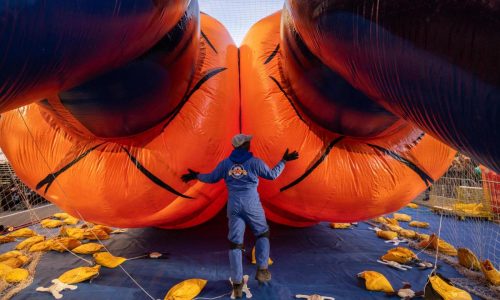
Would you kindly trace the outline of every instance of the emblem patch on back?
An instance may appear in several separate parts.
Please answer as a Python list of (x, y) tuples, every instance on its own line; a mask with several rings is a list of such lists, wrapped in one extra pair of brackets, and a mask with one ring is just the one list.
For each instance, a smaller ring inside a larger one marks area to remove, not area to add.
[(239, 164), (234, 164), (230, 169), (228, 172), (228, 175), (236, 179), (238, 179), (242, 177), (247, 175), (247, 171), (244, 169), (243, 165)]

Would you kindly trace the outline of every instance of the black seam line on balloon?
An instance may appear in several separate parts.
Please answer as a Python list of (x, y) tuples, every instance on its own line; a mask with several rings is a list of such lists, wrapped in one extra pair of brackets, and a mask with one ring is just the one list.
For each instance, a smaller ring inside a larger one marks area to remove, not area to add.
[(41, 188), (45, 185), (46, 185), (44, 192), (45, 195), (49, 188), (58, 176), (67, 170), (94, 150), (105, 143), (106, 142), (103, 142), (87, 150), (73, 160), (57, 171), (49, 174), (36, 185), (36, 190), (40, 189)]
[(168, 191), (174, 194), (183, 198), (191, 199), (195, 199), (193, 197), (187, 196), (177, 191), (173, 188), (164, 182), (159, 178), (152, 173), (137, 160), (137, 158), (132, 155), (125, 147), (121, 147), (126, 153), (129, 157), (132, 162), (141, 173), (142, 173), (149, 179), (154, 183)]
[(237, 51), (238, 57), (238, 78), (239, 90), (238, 88), (239, 94), (239, 132), (242, 133), (242, 107), (241, 88), (241, 78), (240, 59), (240, 51), (239, 47)]
[(312, 173), (324, 160), (329, 154), (335, 145), (343, 139), (344, 139), (344, 136), (340, 136), (332, 141), (325, 150), (324, 152), (318, 160), (298, 178), (293, 181), (287, 185), (281, 188), (280, 187), (280, 192), (282, 192), (298, 184), (299, 183)]
[(280, 45), (279, 43), (270, 55), (266, 60), (264, 63), (265, 64), (267, 64), (275, 57), (279, 50)]
[(425, 132), (422, 132), (415, 140), (413, 143), (416, 144), (420, 142), (423, 138), (425, 136)]
[(214, 46), (203, 31), (201, 29), (200, 31), (202, 36), (206, 41), (208, 44), (213, 50), (216, 54), (218, 53), (215, 47)]
[(277, 80), (277, 79), (272, 76), (269, 76), (274, 82), (278, 87), (289, 102), (292, 107), (294, 110), (297, 116), (305, 123), (306, 123), (297, 109), (293, 102), (287, 94), (283, 88)]
[(412, 162), (402, 157), (396, 153), (390, 150), (384, 148), (380, 146), (371, 144), (366, 144), (369, 146), (378, 150), (387, 155), (404, 164), (412, 170), (418, 175), (419, 175), (426, 185), (427, 187), (435, 181), (426, 173)]
[(171, 118), (163, 125), (162, 130), (164, 130), (170, 123), (180, 111), (184, 105), (194, 93), (195, 92), (208, 80), (219, 73), (228, 69), (225, 67), (219, 67), (208, 72), (204, 75), (188, 93), (186, 93), (181, 101), (173, 111), (165, 116), (165, 119)]

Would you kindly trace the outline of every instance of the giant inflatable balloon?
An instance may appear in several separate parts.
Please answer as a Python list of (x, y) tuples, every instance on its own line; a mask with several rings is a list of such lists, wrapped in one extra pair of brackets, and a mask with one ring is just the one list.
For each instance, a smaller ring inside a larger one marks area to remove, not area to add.
[(146, 1), (141, 0), (115, 1), (89, 0), (1, 0), (0, 5), (0, 43), (1, 47), (0, 74), (0, 112), (42, 99), (47, 96), (72, 87), (101, 73), (121, 65), (145, 52), (160, 40), (175, 24), (185, 11), (189, 1), (162, 0)]
[(316, 69), (322, 78), (329, 77), (322, 70), (332, 70), (358, 90), (389, 111), (410, 122), (428, 133), (495, 170), (500, 173), (500, 50), (500, 1), (403, 0), (383, 1), (347, 0), (287, 0), (284, 9), (284, 26), (290, 27), (310, 56), (317, 59)]
[(220, 23), (206, 15), (200, 15), (197, 2), (192, 0), (190, 5), (166, 34), (142, 55), (70, 89), (46, 96), (42, 101), (2, 114), (0, 121), (1, 147), (20, 178), (32, 188), (67, 212), (90, 221), (125, 227), (154, 226), (172, 228), (195, 226), (211, 218), (224, 206), (226, 200), (223, 182), (216, 185), (197, 184), (189, 186), (180, 181), (180, 175), (189, 167), (208, 171), (214, 162), (223, 159), (231, 150), (230, 139), (238, 130), (239, 103), (237, 49), (228, 33)]
[[(231, 150), (230, 137), (241, 131), (255, 135), (252, 152), (271, 165), (277, 162), (287, 147), (299, 150), (301, 159), (290, 163), (278, 181), (261, 181), (260, 192), (267, 216), (277, 222), (294, 226), (307, 226), (322, 221), (350, 221), (366, 219), (399, 209), (439, 178), (450, 164), (455, 152), (442, 141), (473, 154), (492, 168), (500, 158), (496, 142), (498, 135), (498, 78), (490, 68), (498, 62), (498, 52), (484, 48), (486, 42), (498, 43), (498, 6), (473, 2), (450, 8), (447, 1), (425, 1), (404, 5), (399, 1), (377, 1), (377, 6), (360, 1), (285, 1), (284, 9), (260, 21), (251, 28), (239, 50), (223, 26), (210, 16), (199, 13), (197, 1), (78, 1), (4, 1), (0, 10), (2, 59), (0, 65), (0, 145), (19, 177), (33, 189), (66, 211), (89, 221), (124, 227), (156, 226), (166, 228), (181, 228), (197, 225), (209, 219), (222, 209), (226, 200), (224, 184), (183, 183), (179, 176), (189, 168), (209, 173)], [(473, 23), (472, 12), (481, 13), (483, 19), (470, 29), (464, 25), (459, 39), (450, 32), (462, 22)]]
[(255, 133), (254, 152), (268, 161), (275, 161), (279, 159), (284, 146), (300, 150), (300, 160), (287, 165), (286, 171), (274, 182), (261, 182), (262, 201), (268, 217), (278, 222), (295, 226), (306, 226), (322, 220), (333, 220), (347, 222), (366, 219), (396, 210), (410, 201), (442, 175), (449, 165), (455, 153), (452, 149), (381, 107), (353, 87), (337, 73), (325, 66), (309, 52), (292, 26), (293, 22), (286, 12), (279, 12), (260, 21), (249, 31), (240, 49), (241, 67), (241, 83), (243, 131)]

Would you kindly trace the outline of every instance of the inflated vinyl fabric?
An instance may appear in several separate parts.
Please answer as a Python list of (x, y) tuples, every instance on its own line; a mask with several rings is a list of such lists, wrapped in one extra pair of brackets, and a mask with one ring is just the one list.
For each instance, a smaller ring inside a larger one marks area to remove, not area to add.
[[(106, 132), (91, 132), (83, 123), (121, 121), (105, 116), (88, 116), (85, 109), (63, 104), (61, 97), (55, 96), (42, 103), (38, 103), (23, 107), (20, 114), (17, 110), (3, 114), (0, 123), (1, 148), (8, 157), (18, 176), (32, 188), (75, 217), (83, 217), (87, 221), (124, 227), (154, 226), (172, 228), (179, 228), (197, 225), (213, 217), (226, 204), (224, 184), (210, 185), (199, 183), (188, 185), (180, 181), (180, 176), (188, 167), (207, 172), (231, 151), (230, 138), (237, 133), (239, 111), (237, 49), (228, 33), (219, 22), (208, 16), (199, 14), (196, 1), (192, 1), (188, 11), (170, 35), (178, 35), (177, 39), (186, 41), (176, 47), (167, 44), (172, 37), (167, 35), (164, 42), (155, 46), (156, 51), (144, 56), (136, 64), (143, 64), (144, 68), (156, 63), (161, 65), (148, 71), (163, 72), (163, 67), (176, 76), (176, 83), (169, 90), (164, 87), (174, 75), (160, 73), (157, 78), (150, 78), (150, 73), (142, 74), (143, 81), (156, 80), (154, 87), (164, 94), (152, 95), (168, 104), (164, 107), (152, 108), (145, 112), (142, 107), (129, 108), (140, 112), (139, 118), (145, 118), (144, 122), (135, 120), (136, 128), (130, 128), (130, 132), (115, 132), (125, 127), (121, 122), (119, 127), (108, 124), (113, 129)], [(66, 92), (67, 103), (75, 103), (78, 96), (101, 92), (90, 89), (87, 91)], [(155, 118), (162, 108), (168, 117), (151, 124), (144, 124), (152, 121), (149, 117)], [(109, 136), (131, 134), (124, 137), (114, 138)], [(124, 112), (123, 119), (134, 117)], [(143, 97), (149, 97), (153, 92), (144, 93)], [(187, 31), (183, 39), (181, 30)], [(95, 129), (103, 131), (104, 125)], [(118, 111), (122, 108), (117, 105), (114, 109)], [(143, 130), (146, 125), (152, 128)], [(74, 110), (71, 114), (67, 107)]]
[[(368, 219), (399, 210), (444, 174), (458, 149), (492, 169), (500, 172), (499, 130), (500, 66), (500, 7), (478, 1), (390, 1), (338, 0), (284, 1), (283, 9), (255, 23), (238, 49), (222, 23), (199, 11), (198, 1), (147, 1), (47, 0), (17, 1), (0, 0), (0, 27), (5, 28), (0, 33), (0, 146), (19, 178), (32, 189), (67, 212), (71, 217), (45, 223), (50, 227), (83, 219), (90, 222), (121, 227), (187, 228), (200, 224), (215, 216), (226, 204), (227, 193), (223, 182), (211, 185), (195, 181), (184, 183), (181, 178), (188, 168), (207, 174), (232, 151), (231, 136), (241, 132), (253, 135), (251, 151), (269, 165), (277, 164), (286, 148), (300, 152), (299, 160), (288, 162), (281, 176), (274, 181), (260, 180), (259, 193), (267, 217), (275, 222), (300, 227), (323, 222), (350, 222)], [(84, 238), (105, 238), (109, 234), (99, 228), (82, 232)], [(47, 251), (45, 241), (25, 248)], [(30, 237), (30, 232), (17, 232), (17, 237)]]
[[(253, 152), (268, 162), (277, 162), (286, 148), (297, 149), (300, 154), (300, 159), (287, 164), (285, 171), (276, 181), (261, 181), (261, 193), (264, 207), (269, 218), (277, 222), (295, 226), (309, 225), (321, 220), (345, 222), (367, 219), (396, 210), (408, 203), (424, 190), (426, 186), (445, 172), (456, 152), (412, 125), (386, 112), (357, 111), (355, 107), (345, 109), (345, 116), (343, 112), (329, 129), (315, 121), (324, 117), (318, 113), (307, 113), (314, 104), (321, 112), (338, 103), (329, 99), (318, 101), (321, 91), (313, 83), (315, 72), (305, 73), (289, 85), (289, 74), (297, 74), (293, 60), (302, 49), (288, 41), (285, 34), (282, 38), (288, 24), (280, 12), (260, 21), (250, 29), (240, 48), (242, 113), (243, 132), (254, 133)], [(340, 91), (338, 97), (350, 97)], [(300, 109), (296, 97), (301, 97)], [(333, 107), (331, 111), (339, 110), (343, 107)], [(359, 94), (360, 101), (368, 101)], [(344, 132), (352, 136), (337, 133)], [(315, 99), (303, 100), (308, 97)]]

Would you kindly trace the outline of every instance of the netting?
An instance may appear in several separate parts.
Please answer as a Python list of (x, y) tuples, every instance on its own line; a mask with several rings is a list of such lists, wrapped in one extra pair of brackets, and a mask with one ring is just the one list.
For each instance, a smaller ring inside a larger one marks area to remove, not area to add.
[[(11, 240), (9, 238), (15, 230), (24, 228), (35, 224), (39, 224), (39, 232), (33, 231), (35, 235), (43, 236), (44, 241), (37, 243), (40, 244), (50, 241), (56, 247), (50, 246), (49, 248), (33, 252), (32, 249), (23, 249), (19, 253), (27, 259), (17, 266), (26, 270), (29, 274), (27, 278), (17, 282), (10, 282), (6, 280), (5, 273), (0, 282), (0, 299), (4, 300), (10, 299), (27, 287), (32, 283), (36, 272), (36, 268), (44, 252), (50, 250), (55, 250), (61, 252), (68, 252), (82, 261), (85, 265), (90, 266), (96, 265), (95, 261), (89, 260), (78, 254), (70, 250), (75, 247), (70, 247), (59, 239), (64, 238), (77, 239), (66, 234), (65, 228), (84, 228), (88, 235), (83, 238), (88, 241), (93, 239), (101, 245), (104, 251), (112, 255), (103, 243), (102, 240), (110, 237), (100, 237), (99, 231), (93, 231), (94, 224), (88, 223), (78, 212), (78, 216), (69, 216), (69, 218), (75, 218), (76, 223), (68, 223), (64, 220), (56, 228), (57, 229), (61, 226), (61, 230), (51, 230), (52, 227), (45, 226), (42, 221), (59, 218), (50, 215), (50, 211), (37, 211), (37, 208), (41, 208), (45, 206), (54, 206), (46, 200), (28, 188), (16, 175), (3, 154), (0, 149), (0, 156), (5, 167), (0, 170), (0, 177), (10, 188), (5, 195), (6, 199), (1, 198), (2, 203), (6, 203), (6, 210), (5, 215), (0, 218), (8, 223), (1, 229), (4, 239), (1, 243), (19, 242), (27, 236), (25, 236)], [(128, 276), (137, 287), (150, 299), (154, 299), (135, 279), (123, 266), (119, 265), (119, 269)], [(21, 214), (21, 225), (19, 225), (19, 218), (15, 221), (17, 226), (12, 226), (7, 222), (12, 222), (12, 215)], [(55, 182), (63, 191), (64, 189), (55, 178)], [(4, 266), (6, 260), (1, 260), (0, 265)], [(21, 115), (21, 109), (17, 110)]]
[[(440, 223), (440, 229), (448, 242), (457, 247), (468, 247), (482, 260), (489, 259), (498, 270), (500, 266), (500, 232), (499, 228), (500, 216), (500, 177), (485, 168), (481, 168), (472, 161), (459, 153), (456, 159), (447, 173), (416, 201), (423, 206), (431, 209), (417, 209), (417, 220), (425, 221), (436, 215), (442, 216)], [(240, 45), (243, 38), (250, 26), (260, 19), (283, 7), (283, 0), (263, 1), (252, 1), (200, 0), (200, 10), (216, 18), (228, 28), (236, 44)], [(47, 201), (31, 190), (19, 180), (6, 160), (0, 160), (0, 199), (1, 203), (0, 220), (21, 212), (27, 212), (25, 219), (25, 224), (37, 222), (43, 217), (32, 210), (47, 205)], [(18, 286), (12, 285), (2, 288), (1, 296), (8, 298)], [(47, 238), (56, 235), (47, 233)], [(0, 222), (0, 224), (7, 226), (11, 224)], [(478, 278), (481, 273), (475, 272)], [(466, 282), (461, 286), (468, 286)]]
[[(28, 208), (28, 205), (33, 208), (44, 206), (49, 204), (49, 202), (26, 186), (16, 175), (9, 163), (4, 157), (0, 149), (0, 203), (1, 207), (0, 216), (0, 224), (7, 226), (11, 224), (5, 224), (1, 221), (14, 214), (24, 211)], [(27, 201), (23, 201), (22, 197), (26, 197)]]
[[(413, 201), (421, 206), (416, 209), (416, 219), (420, 221), (431, 223), (438, 215), (440, 219), (440, 229), (432, 228), (431, 232), (435, 232), (444, 240), (456, 248), (466, 248), (471, 250), (480, 261), (490, 260), (495, 268), (499, 269), (500, 261), (500, 213), (499, 199), (500, 176), (482, 166), (477, 165), (474, 161), (463, 155), (458, 153), (448, 171), (417, 199)], [(455, 267), (466, 279), (451, 280), (457, 285), (485, 299), (497, 299), (499, 290), (488, 283), (481, 270), (472, 270), (461, 265), (456, 257), (442, 254), (430, 249), (424, 249), (429, 255), (437, 255), (440, 263), (446, 263)], [(414, 242), (414, 246), (419, 244)]]
[[(433, 184), (430, 190), (417, 200), (418, 203), (431, 208), (431, 212), (420, 212), (419, 219), (426, 220), (426, 214), (430, 213), (443, 215), (443, 228), (447, 233), (450, 243), (458, 247), (463, 247), (467, 244), (472, 246), (473, 250), (480, 259), (490, 259), (498, 268), (500, 261), (500, 232), (498, 224), (500, 220), (500, 207), (498, 201), (499, 183), (498, 178), (489, 170), (482, 168), (467, 157), (458, 153), (453, 163), (445, 175)], [(466, 233), (463, 229), (464, 227), (470, 228)]]

